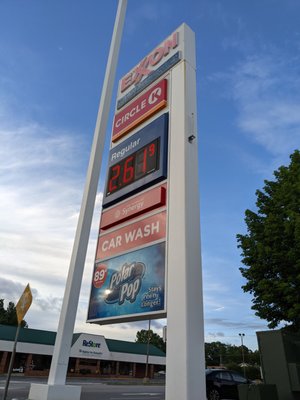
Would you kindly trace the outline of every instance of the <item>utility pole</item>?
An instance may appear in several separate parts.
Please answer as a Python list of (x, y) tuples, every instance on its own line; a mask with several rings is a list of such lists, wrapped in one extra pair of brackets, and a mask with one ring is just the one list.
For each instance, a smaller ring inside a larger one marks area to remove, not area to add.
[(146, 362), (145, 375), (144, 379), (144, 383), (147, 383), (149, 381), (148, 372), (149, 358), (149, 354), (150, 336), (150, 328), (151, 320), (149, 319), (148, 327), (147, 338), (147, 347)]
[(245, 336), (245, 334), (243, 333), (239, 333), (240, 339), (241, 337), (241, 341), (242, 357), (242, 363), (244, 375), (245, 378), (246, 376), (245, 363), (244, 350), (243, 339)]

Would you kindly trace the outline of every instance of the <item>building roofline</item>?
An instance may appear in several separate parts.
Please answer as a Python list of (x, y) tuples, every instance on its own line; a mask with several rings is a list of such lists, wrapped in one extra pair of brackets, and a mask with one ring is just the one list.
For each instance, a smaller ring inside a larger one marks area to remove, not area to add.
[[(18, 342), (26, 343), (47, 345), (54, 346), (56, 337), (56, 332), (29, 328), (21, 328), (19, 333)], [(107, 339), (104, 337), (110, 352), (136, 354), (147, 354), (147, 344), (113, 339)], [(17, 327), (0, 324), (0, 340), (9, 341), (14, 341)], [(164, 352), (151, 344), (149, 346), (149, 355), (153, 356), (164, 357), (166, 356)], [(97, 337), (104, 335), (99, 335), (83, 332), (81, 333), (74, 333), (72, 340), (72, 347), (81, 335), (91, 335)]]

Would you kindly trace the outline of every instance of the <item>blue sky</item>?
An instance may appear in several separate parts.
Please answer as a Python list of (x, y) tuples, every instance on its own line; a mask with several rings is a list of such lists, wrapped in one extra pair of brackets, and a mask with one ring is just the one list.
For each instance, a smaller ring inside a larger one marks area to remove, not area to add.
[[(266, 329), (266, 323), (255, 316), (251, 309), (251, 297), (242, 291), (243, 280), (238, 269), (241, 265), (235, 235), (245, 232), (244, 211), (255, 207), (255, 190), (263, 186), (263, 180), (272, 178), (272, 171), (289, 162), (289, 156), (300, 143), (300, 69), (299, 65), (300, 35), (299, 21), (300, 3), (296, 0), (254, 0), (250, 2), (234, 0), (129, 0), (117, 72), (117, 81), (184, 21), (196, 32), (197, 58), (197, 79), (201, 217), (205, 318), (205, 335), (207, 341), (219, 340), (226, 343), (240, 345), (239, 332), (245, 333), (244, 345), (256, 349), (256, 331)], [(40, 2), (36, 0), (0, 0), (0, 271), (0, 298), (16, 301), (29, 281), (34, 294), (34, 303), (26, 317), (31, 328), (56, 330), (78, 215), (117, 5), (117, 0), (88, 0)], [(134, 340), (137, 329), (147, 329), (147, 321), (98, 327), (85, 323), (101, 203), (103, 178), (102, 172), (95, 210), (76, 323), (76, 331), (98, 333), (110, 338)], [(161, 335), (165, 320), (157, 320), (151, 325)], [(107, 131), (109, 137), (113, 116), (112, 110)], [(112, 106), (113, 111), (116, 92), (116, 86)]]

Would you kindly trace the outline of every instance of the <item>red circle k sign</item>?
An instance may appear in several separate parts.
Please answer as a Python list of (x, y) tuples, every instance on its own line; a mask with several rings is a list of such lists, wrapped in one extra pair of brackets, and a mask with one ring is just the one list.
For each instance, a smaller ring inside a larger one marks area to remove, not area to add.
[(115, 142), (119, 140), (123, 136), (135, 127), (163, 108), (167, 105), (167, 79), (164, 79), (154, 86), (121, 111), (115, 115), (113, 127), (112, 141)]

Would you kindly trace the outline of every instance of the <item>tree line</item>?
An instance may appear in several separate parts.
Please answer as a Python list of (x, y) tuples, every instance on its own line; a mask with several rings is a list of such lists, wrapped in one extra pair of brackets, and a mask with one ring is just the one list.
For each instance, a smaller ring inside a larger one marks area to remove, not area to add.
[[(242, 370), (241, 364), (244, 356), (245, 363), (247, 364), (247, 376), (253, 379), (257, 378), (259, 374), (258, 370), (260, 361), (259, 352), (250, 350), (245, 346), (243, 346), (243, 356), (242, 358), (242, 347), (218, 342), (205, 343), (206, 367), (221, 366), (239, 371)], [(161, 336), (151, 330), (141, 330), (136, 333), (136, 343), (151, 344), (166, 353), (166, 344)], [(0, 299), (0, 325), (18, 326), (15, 303), (9, 302), (6, 308), (4, 306), (4, 299)], [(27, 322), (23, 319), (21, 326), (24, 328), (28, 328)]]
[[(260, 365), (260, 358), (258, 350), (253, 351), (245, 346), (246, 345), (240, 346), (232, 345), (223, 343), (219, 341), (209, 343), (205, 343), (205, 347), (206, 361), (207, 366), (215, 366), (233, 363), (241, 364), (244, 356), (245, 363), (252, 365)], [(141, 330), (137, 332), (135, 341), (138, 343), (142, 343), (147, 344), (149, 339), (149, 343), (155, 346), (164, 352), (166, 352), (166, 344), (161, 336), (154, 332), (150, 329), (151, 330)], [(243, 348), (243, 354), (241, 353)]]
[[(7, 308), (5, 308), (4, 303), (4, 299), (0, 299), (0, 325), (9, 325), (16, 326), (19, 324), (18, 323), (15, 304), (13, 302), (9, 302)], [(21, 323), (21, 327), (25, 328), (29, 327), (27, 323), (24, 319)]]
[[(205, 343), (205, 353), (206, 367), (223, 367), (244, 373), (243, 367), (246, 371), (247, 377), (251, 379), (260, 379), (260, 355), (258, 350), (253, 351), (245, 346), (238, 346), (222, 343), (219, 341), (215, 341), (217, 342)], [(137, 332), (136, 337), (136, 342), (147, 344), (149, 339), (149, 343), (155, 346), (164, 352), (166, 352), (166, 344), (161, 336), (151, 330), (142, 330)], [(245, 366), (241, 365), (244, 359)]]

